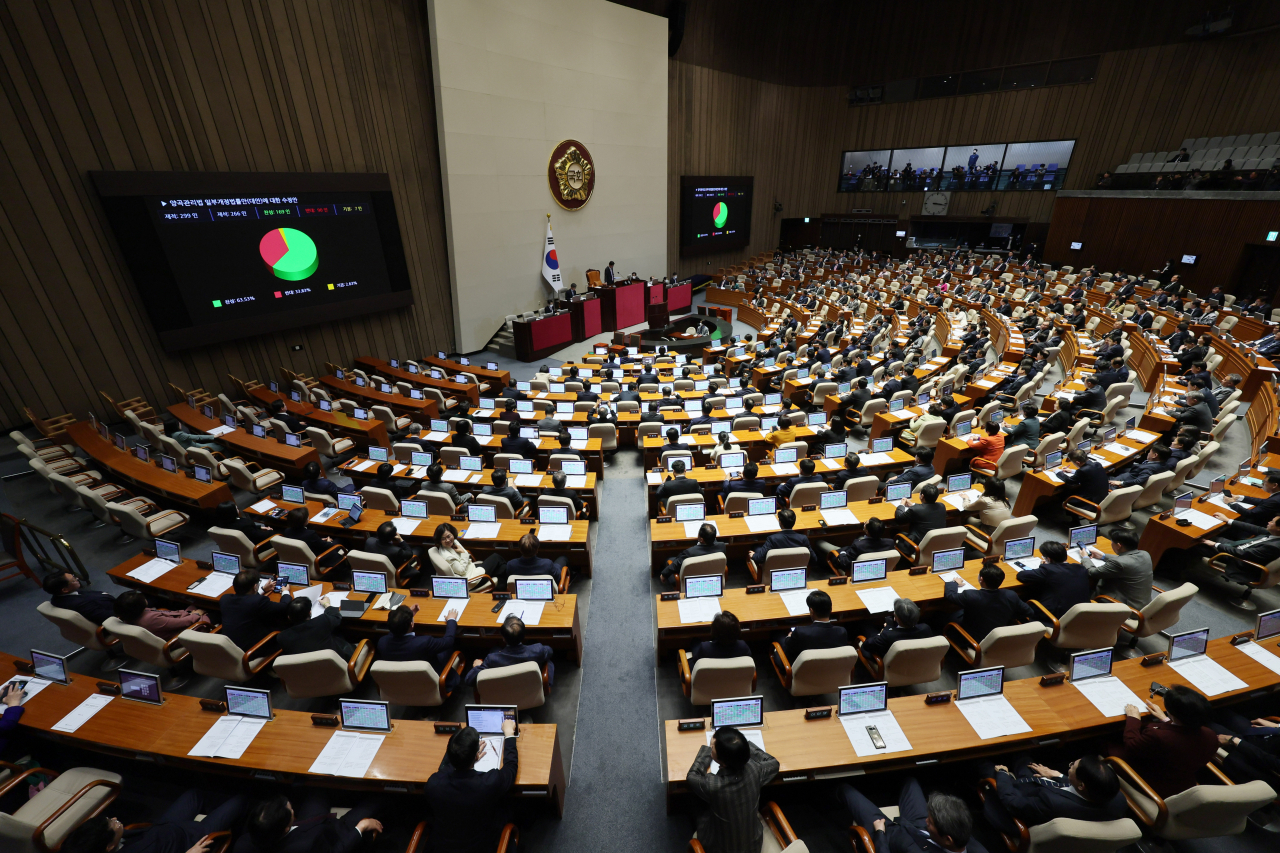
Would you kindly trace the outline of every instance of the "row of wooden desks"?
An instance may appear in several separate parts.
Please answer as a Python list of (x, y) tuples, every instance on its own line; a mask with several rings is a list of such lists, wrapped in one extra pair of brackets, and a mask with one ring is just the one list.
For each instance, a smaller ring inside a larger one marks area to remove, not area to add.
[[(318, 451), (309, 445), (293, 447), (276, 440), (273, 433), (268, 430), (269, 437), (259, 438), (244, 428), (238, 428), (232, 431), (220, 434), (217, 440), (231, 450), (232, 454), (257, 463), (264, 467), (278, 469), (288, 477), (300, 480), (303, 476), (303, 468), (310, 462), (321, 463)], [(183, 403), (168, 406), (169, 413), (192, 432), (207, 433), (223, 425), (215, 418), (211, 418)], [(153, 448), (153, 452), (159, 452), (159, 448)]]
[[(445, 379), (434, 379), (429, 375), (411, 372), (402, 368), (394, 368), (386, 361), (369, 357), (359, 357), (354, 361), (362, 369), (371, 371), (395, 381), (409, 382), (413, 386), (434, 388), (447, 397), (454, 397), (468, 402), (473, 406), (478, 404), (480, 393), (479, 385), (466, 380), (456, 381)], [(502, 388), (493, 388), (495, 394)]]
[[(1041, 502), (1056, 499), (1065, 492), (1064, 486), (1054, 478), (1043, 472), (1025, 473), (1012, 511), (1015, 517), (1035, 514), (1037, 507)], [(1130, 433), (1117, 439), (1115, 443), (1132, 451), (1123, 453), (1096, 445), (1090, 447), (1090, 454), (1106, 460), (1104, 467), (1111, 473), (1131, 463), (1142, 461), (1150, 447), (1160, 439), (1159, 435)], [(1073, 471), (1076, 466), (1069, 462), (1064, 462), (1061, 468)]]
[(216, 507), (220, 502), (233, 500), (230, 488), (225, 482), (202, 483), (184, 471), (170, 472), (163, 469), (156, 460), (144, 462), (128, 451), (117, 448), (113, 442), (102, 437), (87, 420), (66, 426), (67, 436), (95, 463), (109, 474), (109, 480), (119, 486), (176, 503), (187, 509), (208, 511)]
[(336, 408), (329, 413), (307, 402), (293, 401), (265, 386), (256, 386), (248, 392), (259, 403), (268, 406), (278, 400), (283, 401), (288, 412), (308, 424), (324, 430), (333, 438), (348, 438), (361, 448), (372, 446), (391, 447), (386, 425), (376, 418), (357, 419)]
[[(879, 772), (909, 770), (924, 765), (965, 761), (1102, 735), (1120, 736), (1124, 717), (1103, 715), (1071, 682), (1043, 687), (1037, 677), (1006, 682), (1003, 693), (1032, 731), (984, 740), (972, 728), (954, 702), (927, 706), (922, 695), (889, 698), (889, 707), (911, 745), (911, 750), (858, 757), (838, 718), (805, 721), (805, 708), (766, 713), (762, 734), (766, 751), (779, 760), (780, 770), (772, 785), (839, 779)], [(1280, 684), (1280, 676), (1222, 638), (1209, 643), (1208, 656), (1245, 682), (1248, 687), (1212, 697), (1214, 704), (1226, 704), (1274, 692)], [(706, 744), (708, 731), (678, 731), (676, 719), (664, 723), (666, 760), (665, 777), (669, 811), (680, 796), (689, 793), (685, 777), (700, 747)], [(1194, 686), (1167, 664), (1145, 669), (1137, 658), (1115, 662), (1112, 672), (1140, 698), (1146, 698), (1153, 679), (1167, 686)], [(1273, 637), (1262, 648), (1277, 654)]]
[[(239, 759), (199, 758), (188, 754), (222, 714), (202, 710), (198, 697), (166, 693), (160, 706), (116, 697), (71, 734), (53, 731), (53, 726), (98, 692), (95, 677), (75, 674), (68, 685), (51, 684), (27, 701), (19, 725), (24, 730), (67, 745), (130, 760), (150, 761), (193, 772), (366, 791), (419, 792), (442, 761), (450, 736), (436, 733), (431, 721), (395, 720), (363, 778), (311, 774), (310, 768), (336, 730), (313, 725), (310, 713), (276, 709), (275, 718), (264, 726)], [(542, 798), (556, 817), (562, 815), (566, 781), (556, 725), (521, 725), (519, 765), (514, 791), (519, 798)], [(13, 666), (14, 656), (0, 655), (6, 668)]]
[[(602, 439), (597, 437), (574, 441), (573, 447), (583, 454), (588, 470), (603, 479), (604, 473), (604, 455)], [(488, 436), (474, 436), (483, 449), (485, 458), (491, 465), (493, 456), (501, 452), (501, 436), (496, 434)], [(429, 430), (425, 430), (414, 437), (423, 439), (436, 446), (452, 447), (451, 441), (456, 432), (438, 433)], [(535, 443), (541, 455), (548, 457), (559, 450), (561, 446), (558, 439), (548, 436), (542, 436)], [(521, 426), (535, 426), (537, 421), (532, 421)], [(585, 425), (585, 420), (577, 425)]]
[(422, 423), (439, 416), (439, 405), (435, 400), (429, 399), (418, 400), (395, 393), (387, 393), (367, 385), (362, 386), (348, 379), (339, 379), (333, 375), (320, 376), (320, 382), (333, 392), (371, 405), (386, 406), (396, 415), (408, 417), (417, 422)]
[[(193, 605), (208, 611), (219, 612), (219, 596), (210, 597), (188, 588), (212, 573), (208, 565), (198, 565), (194, 560), (186, 559), (153, 581), (145, 582), (130, 576), (129, 572), (148, 562), (149, 555), (140, 554), (110, 569), (107, 574), (116, 585), (145, 592), (150, 597), (171, 601), (182, 607)], [(530, 641), (546, 644), (564, 653), (575, 663), (581, 663), (583, 642), (576, 594), (558, 594), (553, 602), (546, 603), (538, 625), (526, 625)], [(494, 603), (488, 593), (474, 593), (458, 618), (457, 645), (461, 647), (493, 648), (505, 645), (500, 633), (501, 624), (490, 608)], [(406, 596), (404, 605), (421, 608), (414, 618), (414, 632), (419, 635), (443, 636), (446, 623), (439, 618), (447, 611), (457, 607), (457, 600), (413, 596), (408, 589), (392, 589)], [(390, 611), (370, 609), (360, 618), (343, 617), (343, 631), (352, 635), (376, 638), (385, 632)], [(322, 582), (322, 595), (333, 591), (333, 583)], [(278, 601), (281, 594), (272, 592), (268, 597)]]

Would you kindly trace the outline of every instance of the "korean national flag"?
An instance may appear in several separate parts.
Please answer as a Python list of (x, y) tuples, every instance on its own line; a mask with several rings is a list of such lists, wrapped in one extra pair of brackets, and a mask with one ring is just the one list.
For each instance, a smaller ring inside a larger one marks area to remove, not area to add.
[(542, 263), (542, 276), (554, 293), (563, 289), (562, 278), (549, 219), (548, 220)]

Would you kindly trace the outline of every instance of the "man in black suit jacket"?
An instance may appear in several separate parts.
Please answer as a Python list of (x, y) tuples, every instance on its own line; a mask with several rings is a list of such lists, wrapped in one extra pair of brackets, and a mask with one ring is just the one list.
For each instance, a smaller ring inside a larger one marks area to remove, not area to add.
[(416, 485), (411, 481), (393, 477), (395, 466), (389, 462), (382, 462), (375, 470), (375, 477), (368, 485), (391, 492), (399, 501), (412, 496), (416, 491)]
[(1172, 469), (1168, 461), (1171, 454), (1170, 448), (1157, 442), (1149, 450), (1146, 459), (1139, 463), (1132, 465), (1123, 473), (1109, 480), (1109, 485), (1114, 488), (1123, 488), (1135, 485), (1145, 485), (1148, 479), (1152, 476)]
[(285, 616), (292, 597), (286, 590), (278, 602), (258, 593), (261, 578), (257, 570), (245, 568), (234, 577), (231, 593), (219, 597), (219, 608), (222, 618), (222, 633), (230, 639), (243, 651), (247, 651), (273, 630), (285, 627)]
[(490, 853), (496, 848), (503, 828), (512, 818), (511, 806), (506, 797), (518, 775), (518, 740), (515, 736), (515, 720), (505, 720), (503, 724), (503, 752), (500, 766), (484, 772), (474, 770), (474, 765), (488, 745), (481, 742), (479, 733), (469, 725), (452, 735), (439, 768), (427, 781), (424, 792), (432, 814), (429, 848), (434, 853)]
[(1028, 755), (1020, 755), (1013, 763), (1013, 768), (984, 762), (979, 774), (996, 780), (996, 791), (986, 793), (983, 812), (988, 821), (1006, 835), (1017, 837), (1019, 833), (1015, 820), (1028, 827), (1042, 824), (1057, 818), (1091, 821), (1109, 821), (1126, 817), (1127, 806), (1115, 772), (1099, 755), (1088, 754), (1072, 762), (1065, 773), (1031, 761)]
[(690, 558), (726, 552), (727, 545), (716, 541), (717, 530), (715, 526), (705, 523), (699, 527), (698, 539), (696, 543), (668, 561), (661, 571), (661, 581), (668, 586), (675, 586), (678, 582), (678, 576), (684, 561)]
[(319, 565), (326, 568), (333, 566), (343, 559), (346, 550), (338, 547), (323, 557), (319, 556), (335, 545), (333, 538), (322, 536), (307, 526), (309, 515), (306, 507), (298, 507), (289, 511), (285, 516), (286, 528), (278, 536), (299, 541), (307, 545), (313, 556), (319, 558)]
[(386, 520), (375, 531), (366, 537), (362, 550), (367, 553), (385, 556), (391, 562), (392, 566), (398, 568), (406, 563), (415, 560), (416, 555), (411, 547), (405, 543), (392, 522)]
[[(1089, 458), (1088, 451), (1077, 449), (1070, 452), (1066, 458), (1078, 466), (1075, 470), (1060, 469), (1055, 472), (1055, 476), (1065, 485), (1064, 500), (1076, 496), (1096, 504), (1104, 500), (1110, 489), (1108, 471), (1103, 465)], [(1046, 420), (1046, 425), (1041, 427), (1043, 432), (1050, 434)]]
[(538, 453), (537, 445), (532, 441), (519, 435), (519, 424), (513, 422), (510, 433), (502, 438), (500, 444), (502, 453), (518, 454), (523, 458), (529, 460), (536, 460)]
[(505, 643), (503, 648), (490, 652), (483, 660), (477, 659), (473, 661), (473, 666), (468, 672), (465, 679), (467, 684), (474, 685), (480, 672), (485, 670), (518, 664), (531, 661), (548, 668), (548, 684), (553, 684), (554, 668), (551, 662), (553, 651), (550, 647), (539, 643), (525, 644), (525, 626), (522, 620), (513, 614), (504, 621), (500, 631)]
[[(1234, 559), (1227, 561), (1228, 567), (1225, 573), (1228, 579), (1241, 583), (1258, 580), (1257, 571), (1242, 565), (1235, 560), (1245, 561), (1265, 566), (1280, 556), (1280, 516), (1269, 520), (1264, 528), (1235, 520), (1219, 534), (1220, 538), (1203, 540), (1198, 550), (1207, 557), (1221, 552)], [(1246, 591), (1245, 598), (1252, 592), (1250, 587)]]
[(1050, 541), (1040, 547), (1042, 563), (1037, 569), (1018, 571), (1015, 578), (1027, 588), (1027, 597), (1036, 600), (1059, 620), (1074, 604), (1087, 603), (1091, 596), (1091, 588), (1087, 570), (1083, 565), (1067, 563), (1067, 547), (1060, 542)]
[(1187, 427), (1194, 427), (1202, 432), (1210, 432), (1213, 428), (1213, 416), (1208, 406), (1204, 401), (1205, 394), (1202, 390), (1190, 391), (1186, 396), (1188, 406), (1175, 408), (1170, 411), (1170, 417), (1174, 419), (1175, 425), (1172, 429), (1173, 433)]
[[(1268, 493), (1268, 497), (1239, 496), (1228, 506), (1239, 515), (1236, 521), (1257, 526), (1264, 526), (1280, 513), (1280, 472), (1272, 471), (1266, 475), (1262, 488)], [(1220, 520), (1231, 521), (1223, 515)], [(1216, 519), (1222, 514), (1215, 514)]]
[(496, 578), (500, 587), (504, 587), (509, 576), (550, 575), (558, 580), (569, 559), (563, 555), (553, 559), (538, 556), (540, 545), (538, 538), (533, 532), (526, 532), (517, 543), (521, 555), (507, 561), (502, 571)]
[(920, 608), (910, 598), (899, 598), (895, 600), (892, 614), (886, 616), (885, 627), (878, 633), (866, 639), (859, 650), (882, 660), (894, 643), (900, 640), (926, 639), (933, 636), (933, 630), (926, 624), (920, 623)]
[(796, 513), (789, 509), (783, 509), (777, 513), (777, 519), (781, 530), (769, 535), (761, 546), (751, 556), (758, 570), (763, 571), (768, 552), (773, 549), (790, 548), (808, 548), (810, 555), (810, 560), (815, 563), (820, 562), (806, 534), (793, 530), (796, 520)]
[(799, 464), (800, 474), (789, 479), (777, 487), (776, 495), (783, 499), (788, 499), (794, 490), (796, 486), (808, 483), (815, 483), (824, 482), (824, 475), (816, 473), (816, 464), (813, 459), (807, 457), (800, 460)]
[(284, 400), (275, 400), (269, 406), (271, 418), (278, 420), (285, 424), (290, 432), (302, 434), (305, 433), (305, 424), (293, 415), (287, 411)]
[[(87, 819), (67, 837), (60, 849), (66, 853), (110, 853), (128, 848), (131, 853), (187, 853), (211, 833), (236, 830), (248, 808), (248, 800), (242, 795), (236, 795), (215, 806), (216, 799), (207, 797), (197, 790), (189, 790), (172, 803), (161, 816), (137, 829), (126, 829), (117, 818), (100, 815)], [(206, 816), (200, 821), (195, 820), (198, 815)]]
[(894, 484), (909, 483), (914, 487), (920, 483), (933, 477), (936, 473), (932, 464), (934, 453), (933, 448), (918, 448), (915, 454), (916, 464), (898, 475), (886, 481), (886, 485)]
[(232, 853), (353, 853), (365, 843), (366, 834), (381, 833), (384, 825), (372, 816), (381, 809), (376, 801), (366, 800), (350, 810), (341, 818), (331, 815), (328, 797), (318, 790), (307, 789), (296, 810), (288, 797), (282, 795), (258, 803), (251, 808), (245, 832), (234, 845)]
[(1005, 578), (1005, 573), (998, 565), (992, 564), (983, 567), (979, 574), (980, 588), (961, 591), (955, 581), (947, 581), (944, 586), (944, 601), (951, 606), (960, 608), (960, 612), (952, 615), (949, 621), (956, 621), (979, 644), (992, 630), (1036, 618), (1034, 611), (1013, 591), (1000, 588)]
[(1099, 383), (1096, 374), (1091, 374), (1085, 377), (1085, 389), (1074, 394), (1070, 402), (1064, 404), (1074, 416), (1080, 417), (1083, 410), (1101, 412), (1105, 409), (1107, 401), (1106, 396)]
[[(845, 628), (830, 621), (832, 604), (829, 594), (818, 588), (807, 595), (806, 602), (812, 620), (811, 624), (794, 627), (779, 643), (788, 660), (793, 666), (800, 654), (806, 650), (836, 648), (849, 645), (849, 637)], [(781, 665), (776, 653), (772, 654), (776, 665)]]
[(921, 489), (922, 504), (913, 504), (908, 497), (898, 505), (895, 511), (895, 520), (907, 522), (909, 526), (908, 537), (919, 544), (929, 531), (947, 527), (947, 511), (944, 504), (939, 503), (940, 490), (936, 484), (928, 484)]
[(215, 526), (225, 529), (235, 530), (244, 534), (251, 543), (257, 544), (262, 542), (274, 535), (274, 531), (269, 528), (259, 524), (240, 513), (234, 501), (224, 501), (215, 508)]
[(344, 661), (349, 660), (354, 652), (354, 646), (338, 633), (342, 620), (339, 607), (327, 607), (322, 614), (311, 618), (311, 600), (306, 598), (298, 598), (291, 601), (286, 612), (286, 621), (289, 626), (276, 637), (276, 642), (283, 655), (294, 655), (326, 650), (333, 650)]
[(83, 590), (78, 576), (68, 572), (48, 574), (43, 581), (43, 590), (52, 596), (51, 603), (54, 607), (74, 611), (96, 625), (101, 625), (105, 619), (114, 615), (114, 597), (107, 593), (94, 590)]
[(668, 498), (675, 495), (701, 493), (701, 487), (698, 481), (690, 479), (685, 476), (686, 465), (684, 459), (675, 459), (671, 465), (672, 476), (657, 489), (657, 497), (660, 505), (664, 507)]

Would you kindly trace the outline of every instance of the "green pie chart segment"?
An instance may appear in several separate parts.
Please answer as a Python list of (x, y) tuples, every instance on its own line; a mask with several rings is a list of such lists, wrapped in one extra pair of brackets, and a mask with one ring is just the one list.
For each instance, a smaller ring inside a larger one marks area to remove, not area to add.
[(728, 212), (727, 205), (723, 202), (717, 202), (712, 211), (714, 224), (718, 228), (723, 227), (727, 220)]
[(274, 276), (287, 281), (299, 281), (312, 275), (318, 269), (318, 256), (315, 244), (309, 236), (298, 230), (290, 228), (277, 228), (267, 233), (260, 241), (259, 249), (261, 257)]

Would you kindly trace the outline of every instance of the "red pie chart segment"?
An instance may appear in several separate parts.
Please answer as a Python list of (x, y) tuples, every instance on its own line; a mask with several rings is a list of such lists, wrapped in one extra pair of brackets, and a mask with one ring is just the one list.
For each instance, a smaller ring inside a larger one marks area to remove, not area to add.
[(288, 251), (288, 246), (281, 229), (273, 229), (264, 236), (260, 243), (260, 254), (268, 267), (273, 267)]

